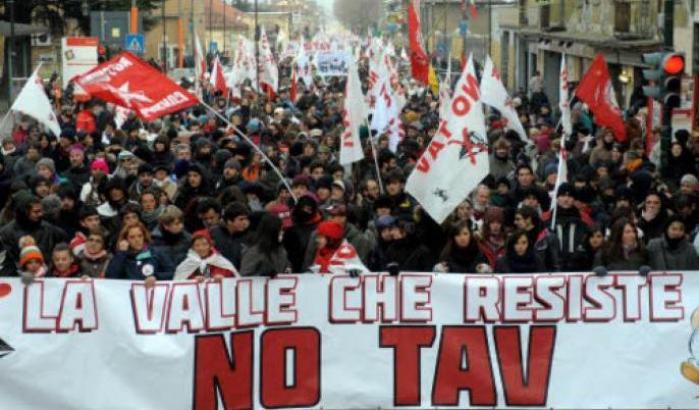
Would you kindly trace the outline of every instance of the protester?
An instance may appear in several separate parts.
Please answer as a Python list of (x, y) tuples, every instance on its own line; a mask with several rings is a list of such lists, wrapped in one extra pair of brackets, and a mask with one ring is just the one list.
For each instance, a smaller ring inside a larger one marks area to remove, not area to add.
[(650, 267), (654, 270), (663, 271), (680, 271), (695, 270), (699, 269), (699, 257), (696, 251), (687, 239), (685, 223), (680, 216), (675, 215), (668, 218), (662, 237), (650, 240), (647, 247)]
[(117, 250), (109, 264), (106, 271), (106, 278), (115, 279), (144, 280), (147, 285), (153, 285), (156, 280), (165, 280), (172, 279), (174, 271), (167, 257), (150, 247), (151, 235), (142, 223), (137, 223), (132, 225), (125, 226), (118, 235)]
[(106, 236), (100, 231), (95, 231), (87, 233), (86, 241), (82, 250), (77, 253), (77, 260), (80, 265), (80, 269), (83, 276), (93, 278), (104, 278), (105, 276), (107, 267), (113, 255), (106, 249)]
[(250, 245), (243, 254), (241, 264), (241, 275), (246, 276), (264, 276), (271, 277), (281, 273), (291, 273), (291, 266), (288, 260), (286, 252), (282, 244), (284, 232), (282, 228), (282, 221), (278, 216), (270, 214), (266, 214), (262, 216), (253, 239)]
[[(391, 128), (380, 130), (362, 125), (359, 147), (365, 157), (350, 168), (341, 161), (345, 81), (339, 78), (312, 81), (294, 101), (284, 87), (291, 85), (292, 61), (281, 59), (277, 95), (257, 93), (250, 79), (231, 88), (234, 99), (215, 93), (208, 81), (200, 85), (202, 99), (241, 130), (235, 130), (201, 105), (145, 122), (134, 112), (118, 117), (114, 106), (95, 99), (77, 105), (68, 92), (51, 100), (61, 131), (55, 136), (31, 117), (19, 116), (15, 129), (3, 136), (0, 152), (0, 246), (1, 276), (71, 276), (76, 265), (84, 276), (144, 280), (173, 278), (194, 279), (252, 275), (271, 276), (281, 273), (337, 272), (348, 249), (356, 253), (356, 261), (374, 271), (474, 273), (588, 272), (599, 265), (609, 270), (637, 270), (646, 264), (657, 270), (697, 269), (699, 205), (699, 140), (682, 131), (676, 132), (669, 151), (671, 167), (660, 168), (659, 130), (644, 130), (644, 114), (629, 106), (624, 121), (627, 140), (618, 138), (617, 131), (602, 125), (578, 96), (571, 103), (573, 132), (569, 135), (558, 125), (562, 118), (538, 71), (510, 101), (524, 132), (506, 116), (488, 107), (486, 129), (488, 177), (472, 182), (470, 173), (438, 176), (428, 191), (446, 201), (438, 182), (472, 183), (473, 191), (448, 204), (454, 208), (445, 221), (435, 222), (422, 204), (405, 189), (412, 172), (425, 166), (420, 160), (424, 152), (436, 158), (447, 149), (429, 145), (440, 127), (439, 102), (428, 88), (408, 79), (409, 73), (399, 63), (391, 74), (398, 109)], [(370, 45), (360, 43), (357, 63), (368, 104), (374, 96)], [(461, 131), (450, 130), (449, 147), (461, 143)], [(43, 258), (55, 258), (52, 268), (43, 268)], [(244, 129), (256, 146), (240, 137)], [(130, 83), (131, 91), (139, 94), (138, 83)], [(35, 245), (18, 243), (29, 236)], [(68, 241), (71, 257), (61, 243)], [(459, 147), (466, 161), (467, 147)]]
[(621, 218), (612, 225), (608, 241), (602, 249), (596, 253), (594, 264), (596, 266), (603, 266), (610, 271), (637, 271), (640, 267), (648, 264), (648, 255), (644, 245), (638, 235), (637, 227), (632, 221), (625, 218)]
[(492, 271), (492, 267), (489, 266), (487, 260), (480, 251), (475, 235), (472, 233), (469, 220), (462, 220), (454, 224), (448, 230), (449, 236), (447, 244), (442, 251), (434, 270), (440, 272), (467, 273), (483, 273)]
[(546, 272), (546, 267), (540, 254), (536, 252), (534, 245), (530, 240), (530, 236), (526, 231), (518, 230), (511, 234), (507, 241), (506, 252), (502, 257), (498, 258), (495, 268), (495, 272), (500, 273), (531, 273)]
[(219, 280), (224, 278), (237, 277), (240, 275), (232, 264), (215, 249), (214, 244), (207, 230), (201, 230), (196, 232), (192, 235), (191, 246), (187, 253), (186, 258), (175, 268), (174, 280), (180, 280), (193, 279), (200, 281), (207, 279), (214, 279)]

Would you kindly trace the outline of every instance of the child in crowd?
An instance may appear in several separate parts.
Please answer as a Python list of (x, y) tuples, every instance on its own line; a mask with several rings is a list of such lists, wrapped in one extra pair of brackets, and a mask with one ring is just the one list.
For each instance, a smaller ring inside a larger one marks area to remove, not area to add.
[(52, 267), (48, 276), (62, 278), (73, 278), (82, 276), (80, 265), (76, 261), (74, 256), (68, 244), (66, 243), (59, 243), (54, 248), (52, 254)]
[(192, 237), (191, 246), (184, 261), (176, 268), (174, 278), (176, 280), (196, 279), (197, 281), (201, 281), (212, 278), (216, 280), (220, 280), (227, 277), (238, 277), (240, 276), (232, 263), (220, 254), (215, 248), (208, 231), (201, 230), (194, 233)]

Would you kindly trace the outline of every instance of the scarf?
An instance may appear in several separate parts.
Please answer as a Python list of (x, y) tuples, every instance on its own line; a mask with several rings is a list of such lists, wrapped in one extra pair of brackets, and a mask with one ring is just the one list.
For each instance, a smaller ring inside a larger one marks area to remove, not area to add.
[(88, 248), (83, 248), (81, 256), (86, 259), (92, 262), (98, 261), (98, 260), (103, 258), (107, 255), (107, 251), (105, 250), (104, 249), (94, 254), (90, 254), (87, 249)]
[(79, 271), (80, 267), (78, 264), (73, 263), (67, 271), (63, 272), (61, 272), (55, 269), (51, 272), (53, 277), (54, 276), (60, 278), (65, 278), (74, 277), (77, 272)]
[(145, 211), (141, 214), (143, 221), (148, 225), (155, 223), (163, 211), (165, 207), (162, 205), (160, 205), (152, 211), (147, 212)]
[(208, 276), (209, 266), (214, 266), (221, 269), (231, 271), (236, 278), (240, 276), (237, 270), (227, 259), (214, 250), (208, 257), (202, 259), (194, 250), (190, 249), (185, 260), (177, 267), (175, 271), (174, 280), (187, 280), (194, 272), (199, 271), (203, 276)]

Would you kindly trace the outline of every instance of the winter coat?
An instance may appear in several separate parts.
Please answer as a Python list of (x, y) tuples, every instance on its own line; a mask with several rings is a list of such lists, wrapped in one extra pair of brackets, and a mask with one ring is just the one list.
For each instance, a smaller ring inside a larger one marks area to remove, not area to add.
[(153, 275), (159, 280), (172, 280), (175, 269), (166, 256), (151, 247), (144, 250), (136, 253), (132, 252), (117, 251), (112, 259), (108, 264), (105, 277), (109, 279), (143, 280), (149, 276)]
[(530, 269), (518, 269), (516, 264), (511, 255), (506, 254), (498, 259), (494, 271), (501, 274), (510, 273), (533, 273), (546, 272), (547, 270), (545, 265), (539, 253), (534, 253), (534, 257), (532, 261), (530, 261)]
[(539, 231), (536, 228), (528, 233), (530, 241), (533, 241), (535, 250), (544, 264), (547, 272), (559, 272), (561, 268), (559, 256), (559, 242), (557, 237), (544, 228)]
[(299, 224), (295, 224), (284, 233), (283, 243), (285, 248), (294, 273), (303, 272), (304, 257), (311, 237), (316, 229), (318, 222), (312, 222), (310, 223), (301, 225)]
[(78, 254), (78, 258), (81, 269), (83, 274), (91, 277), (92, 278), (104, 278), (108, 264), (112, 258), (112, 254), (107, 253), (102, 257), (95, 259), (86, 258), (84, 250)]
[(249, 236), (247, 231), (242, 233), (230, 234), (227, 228), (223, 225), (218, 225), (210, 229), (211, 236), (214, 241), (216, 249), (240, 271), (243, 245), (247, 242)]
[(18, 212), (15, 220), (4, 226), (0, 230), (0, 261), (2, 261), (2, 267), (0, 271), (0, 276), (16, 276), (20, 254), (19, 243), (19, 239), (27, 235), (32, 236), (35, 240), (37, 245), (45, 257), (48, 257), (58, 243), (65, 242), (69, 239), (65, 232), (61, 229), (50, 223), (43, 221), (37, 224), (28, 221), (26, 215), (22, 215)]
[(435, 262), (428, 248), (416, 237), (411, 236), (402, 239), (392, 241), (387, 250), (386, 255), (386, 259), (387, 263), (382, 270), (386, 270), (388, 265), (393, 263), (397, 264), (401, 272), (431, 272)]
[(14, 174), (17, 179), (23, 179), (32, 176), (36, 174), (36, 163), (23, 156), (18, 158), (16, 162), (14, 162), (12, 169)]
[(71, 168), (64, 172), (63, 176), (70, 184), (73, 188), (76, 193), (81, 192), (83, 185), (89, 181), (91, 177), (90, 170), (84, 165), (77, 168)]
[(645, 250), (635, 249), (627, 255), (619, 257), (606, 256), (604, 250), (598, 251), (595, 257), (594, 266), (604, 266), (609, 271), (637, 271), (642, 266), (648, 264), (648, 255)]
[(649, 264), (653, 270), (663, 271), (690, 270), (695, 270), (699, 269), (699, 257), (694, 247), (690, 244), (688, 240), (684, 239), (679, 243), (676, 249), (671, 249), (666, 238), (664, 236), (660, 238), (652, 239), (647, 246), (649, 260)]
[(574, 262), (578, 259), (575, 256), (585, 239), (588, 231), (587, 227), (581, 218), (578, 210), (574, 208), (568, 209), (559, 208), (558, 210), (555, 228), (555, 232), (559, 245), (559, 249), (560, 270), (566, 272), (578, 270)]
[(275, 251), (269, 254), (262, 252), (256, 244), (244, 250), (242, 257), (240, 272), (242, 276), (266, 276), (270, 277), (288, 270), (291, 266), (288, 260), (286, 251), (283, 246), (278, 247)]
[(186, 257), (191, 244), (191, 234), (183, 230), (179, 235), (172, 235), (162, 230), (160, 226), (157, 226), (151, 233), (152, 242), (150, 246), (156, 250), (167, 258), (174, 267), (178, 266)]
[(505, 160), (498, 158), (493, 154), (489, 155), (490, 173), (495, 181), (496, 181), (503, 177), (507, 178), (513, 173), (516, 167), (514, 162), (507, 158)]
[(643, 232), (643, 238), (646, 244), (653, 239), (662, 237), (664, 233), (667, 219), (668, 219), (668, 215), (667, 211), (663, 209), (659, 213), (656, 217), (649, 221), (648, 221), (642, 217), (639, 217), (638, 221), (638, 226)]

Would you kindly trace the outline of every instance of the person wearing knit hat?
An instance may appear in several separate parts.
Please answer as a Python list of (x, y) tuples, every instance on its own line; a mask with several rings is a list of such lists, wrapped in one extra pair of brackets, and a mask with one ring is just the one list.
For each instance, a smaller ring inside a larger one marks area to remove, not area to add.
[(34, 245), (23, 246), (20, 252), (19, 265), (21, 275), (25, 283), (31, 282), (33, 279), (43, 277), (46, 275), (47, 268), (46, 268), (43, 255), (40, 249)]
[(109, 167), (106, 160), (102, 158), (95, 158), (90, 165), (90, 170), (94, 172), (96, 171), (100, 171), (101, 172), (105, 175), (109, 175)]
[(680, 189), (683, 194), (690, 195), (697, 195), (699, 188), (699, 180), (695, 175), (691, 174), (685, 174), (680, 181)]
[(344, 228), (339, 223), (332, 221), (323, 221), (318, 225), (316, 233), (316, 239), (317, 249), (314, 260), (314, 265), (310, 268), (317, 273), (329, 273), (330, 263), (331, 260), (343, 242)]
[(241, 168), (241, 166), (240, 161), (235, 158), (230, 158), (225, 162), (224, 166), (224, 170), (228, 168), (231, 168), (239, 172), (240, 172)]
[(215, 244), (208, 230), (203, 229), (196, 231), (192, 234), (191, 245), (186, 257), (176, 268), (174, 276), (174, 280), (182, 280), (195, 279), (199, 281), (210, 278), (219, 280), (225, 278), (241, 276), (231, 262), (220, 254), (215, 248)]
[(36, 164), (36, 170), (37, 174), (45, 177), (49, 179), (49, 180), (53, 180), (56, 173), (56, 169), (54, 160), (50, 158), (46, 158), (44, 157), (39, 160)]

